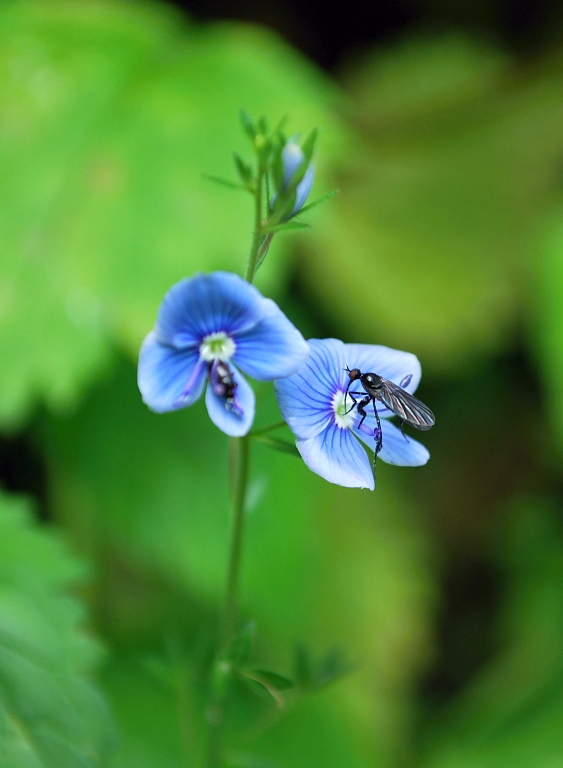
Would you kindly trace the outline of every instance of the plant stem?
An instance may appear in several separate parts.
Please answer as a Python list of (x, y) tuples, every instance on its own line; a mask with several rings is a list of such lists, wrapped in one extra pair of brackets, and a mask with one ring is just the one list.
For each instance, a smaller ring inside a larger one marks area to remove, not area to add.
[(234, 456), (234, 473), (232, 493), (233, 497), (233, 515), (231, 541), (226, 592), (223, 618), (221, 630), (221, 639), (222, 653), (226, 650), (236, 630), (237, 595), (244, 531), (245, 514), (244, 510), (248, 475), (250, 439), (246, 436), (241, 438), (232, 438)]
[(263, 183), (264, 175), (263, 171), (259, 168), (256, 182), (255, 205), (254, 231), (245, 276), (245, 280), (252, 284), (258, 264), (259, 253), (262, 243), (262, 201)]
[(244, 536), (245, 508), (245, 501), (248, 476), (250, 439), (246, 436), (231, 439), (232, 480), (232, 497), (233, 513), (227, 583), (216, 656), (213, 667), (210, 699), (206, 714), (208, 723), (206, 768), (220, 768), (222, 761), (226, 706), (231, 674), (231, 668), (228, 658), (228, 652), (237, 628), (238, 587)]

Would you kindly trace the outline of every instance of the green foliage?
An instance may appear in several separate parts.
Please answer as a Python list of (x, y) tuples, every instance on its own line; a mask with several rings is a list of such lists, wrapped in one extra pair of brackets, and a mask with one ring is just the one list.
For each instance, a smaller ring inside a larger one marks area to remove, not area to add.
[[(0, 496), (0, 767), (5, 768), (195, 768), (200, 757), (204, 712), (228, 547), (227, 439), (208, 422), (203, 403), (166, 417), (152, 414), (140, 403), (132, 361), (169, 284), (199, 269), (242, 269), (252, 229), (251, 199), (208, 182), (253, 191), (252, 151), (269, 162), (291, 130), (320, 126), (314, 173), (343, 194), (320, 210), (299, 251), (297, 291), (288, 299), (290, 239), (284, 235), (259, 276), (264, 289), (286, 300), (287, 311), (307, 335), (347, 335), (347, 340), (395, 345), (414, 351), (435, 371), (438, 426), (428, 438), (433, 454), (428, 468), (409, 471), (378, 465), (378, 490), (374, 495), (332, 487), (285, 454), (297, 454), (287, 428), (274, 438), (259, 429), (280, 419), (271, 391), (259, 386), (241, 589), (243, 627), (227, 652), (233, 700), (226, 737), (229, 765), (244, 768), (543, 768), (559, 764), (562, 751), (563, 536), (558, 506), (523, 496), (527, 481), (543, 498), (560, 495), (560, 459), (546, 436), (551, 422), (560, 443), (563, 435), (563, 222), (557, 176), (563, 143), (562, 59), (557, 56), (517, 67), (492, 48), (455, 35), (411, 40), (367, 56), (344, 73), (347, 129), (335, 115), (343, 102), (337, 90), (287, 45), (260, 28), (236, 24), (194, 25), (161, 4), (103, 0), (8, 1), (0, 7), (0, 361), (0, 422), (6, 430), (21, 426), (35, 403), (46, 403), (28, 436), (45, 468), (51, 525), (33, 525), (25, 502)], [(437, 604), (447, 611), (452, 594), (439, 595), (437, 579), (459, 555), (484, 560), (503, 586), (494, 609), (492, 652), (440, 708), (418, 684), (427, 665), (439, 666), (443, 627), (436, 629)], [(100, 676), (120, 729), (117, 747), (102, 696), (88, 681), (100, 651), (83, 629), (85, 600), (109, 649)], [(538, 371), (515, 377), (511, 359), (490, 359), (482, 375), (463, 365), (518, 344), (539, 367), (539, 384), (550, 400), (545, 416), (534, 385)], [(51, 530), (61, 527), (93, 565), (96, 585), (79, 600), (67, 593), (85, 574)], [(490, 522), (501, 508), (507, 510), (489, 549)], [(271, 226), (270, 233), (306, 229), (296, 220)], [(262, 114), (289, 119), (270, 134)], [(234, 151), (233, 181), (222, 180)]]
[(555, 58), (522, 75), (493, 50), (459, 37), (414, 40), (375, 54), (348, 74), (348, 86), (354, 98), (353, 118), (362, 135), (333, 184), (342, 194), (330, 204), (330, 213), (306, 240), (308, 258), (304, 268), (305, 279), (352, 341), (377, 342), (415, 351), (428, 363), (441, 370), (457, 368), (472, 357), (486, 355), (508, 343), (522, 292), (526, 290), (535, 230), (550, 200), (555, 180), (552, 171), (563, 149), (561, 127), (563, 96), (560, 59)]
[(99, 649), (85, 633), (83, 609), (78, 600), (69, 598), (68, 587), (84, 577), (84, 567), (71, 557), (55, 535), (32, 524), (29, 507), (25, 501), (0, 495), (0, 765), (12, 768), (89, 768), (108, 765), (108, 757), (114, 745), (114, 735), (103, 699), (86, 677), (99, 657)]
[[(312, 705), (301, 702), (289, 708), (288, 721), (301, 733), (303, 760), (319, 755), (307, 768), (342, 768), (361, 763), (365, 752), (387, 759), (404, 740), (410, 718), (409, 693), (413, 672), (425, 659), (433, 583), (425, 556), (425, 537), (413, 524), (414, 512), (393, 486), (393, 468), (381, 467), (381, 487), (375, 508), (373, 497), (331, 486), (307, 471), (303, 464), (253, 441), (247, 528), (241, 589), (244, 612), (257, 622), (258, 640), (244, 668), (289, 670), (294, 642), (304, 639), (313, 650), (314, 667), (321, 672), (322, 653), (331, 643), (345, 648), (352, 667), (362, 669), (338, 682), (338, 696), (323, 686)], [(227, 439), (208, 422), (203, 403), (166, 417), (150, 413), (137, 398), (133, 366), (122, 364), (115, 375), (90, 396), (81, 411), (68, 420), (45, 418), (41, 430), (41, 444), (50, 464), (54, 499), (60, 520), (73, 534), (77, 547), (93, 556), (106, 571), (101, 621), (110, 641), (131, 654), (161, 653), (165, 636), (175, 636), (186, 644), (184, 673), (172, 670), (172, 680), (191, 680), (186, 689), (191, 711), (198, 712), (204, 699), (209, 660), (201, 652), (214, 638), (208, 614), (219, 603), (223, 590), (229, 525), (226, 477)], [(256, 700), (242, 687), (236, 691), (234, 731), (229, 737), (234, 749), (247, 750), (292, 765), (294, 746), (289, 748), (286, 726), (279, 721), (271, 735), (250, 738), (257, 715), (269, 722), (271, 706)], [(166, 687), (160, 674), (139, 700), (122, 689), (110, 695), (123, 736), (124, 766), (146, 765), (157, 750), (149, 731), (139, 733), (131, 709), (152, 708), (150, 690), (159, 689), (172, 709), (177, 696), (175, 683)], [(258, 390), (259, 427), (280, 420), (270, 388)], [(325, 748), (318, 745), (326, 732), (332, 733)], [(339, 757), (329, 758), (332, 743)], [(118, 562), (108, 572), (107, 560)], [(314, 730), (307, 735), (307, 721)]]
[[(200, 269), (241, 270), (247, 248), (251, 210), (249, 198), (222, 192), (201, 177), (203, 172), (222, 177), (234, 146), (244, 159), (249, 147), (235, 129), (240, 104), (252, 112), (291, 116), (292, 124), (323, 124), (323, 153), (328, 157), (341, 141), (330, 109), (336, 102), (335, 91), (301, 58), (266, 30), (240, 25), (192, 26), (161, 4), (92, 0), (79, 2), (4, 2), (0, 11), (0, 112), (4, 115), (0, 143), (3, 178), (0, 211), (0, 359), (10, 361), (0, 376), (0, 422), (7, 426), (20, 424), (37, 397), (56, 409), (69, 409), (85, 386), (107, 367), (115, 344), (136, 358), (139, 344), (153, 323), (159, 300), (172, 283)], [(266, 287), (275, 287), (286, 263), (284, 243), (261, 278)]]
[(499, 626), (500, 651), (452, 706), (435, 730), (427, 759), (421, 764), (426, 768), (479, 768), (492, 765), (502, 768), (531, 768), (558, 764), (563, 750), (563, 733), (560, 722), (563, 717), (563, 661), (560, 653), (563, 640), (563, 596), (561, 590), (563, 575), (563, 532), (559, 511), (539, 501), (523, 501), (508, 510), (497, 543), (497, 557), (504, 570), (506, 591), (503, 614)]

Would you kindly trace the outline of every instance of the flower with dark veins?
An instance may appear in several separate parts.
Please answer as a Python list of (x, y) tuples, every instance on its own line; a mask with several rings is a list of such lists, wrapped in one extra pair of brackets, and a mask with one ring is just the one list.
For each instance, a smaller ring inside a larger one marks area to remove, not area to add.
[[(360, 417), (349, 396), (345, 396), (349, 378), (346, 368), (373, 372), (400, 386), (411, 395), (416, 390), (421, 377), (421, 366), (415, 355), (379, 345), (347, 344), (335, 339), (310, 339), (309, 343), (311, 351), (305, 366), (291, 377), (276, 382), (275, 389), (282, 415), (295, 435), (297, 448), (309, 468), (330, 482), (344, 486), (374, 489), (375, 483), (370, 461), (359, 440), (374, 451), (379, 434), (372, 406), (366, 410), (367, 415), (359, 429)], [(381, 403), (375, 402), (381, 421), (382, 448), (378, 456), (385, 462), (401, 466), (421, 466), (429, 460), (429, 453), (423, 445), (410, 437), (406, 437), (389, 419), (394, 414)]]
[(167, 292), (159, 309), (155, 327), (144, 340), (139, 356), (138, 383), (144, 403), (158, 414), (192, 405), (202, 394), (208, 381), (205, 398), (209, 415), (214, 424), (229, 436), (242, 436), (248, 432), (254, 419), (255, 399), (253, 391), (239, 371), (261, 381), (279, 379), (295, 373), (304, 363), (308, 355), (308, 346), (303, 337), (272, 300), (263, 297), (256, 288), (232, 273), (216, 272), (211, 274), (200, 274), (180, 281)]

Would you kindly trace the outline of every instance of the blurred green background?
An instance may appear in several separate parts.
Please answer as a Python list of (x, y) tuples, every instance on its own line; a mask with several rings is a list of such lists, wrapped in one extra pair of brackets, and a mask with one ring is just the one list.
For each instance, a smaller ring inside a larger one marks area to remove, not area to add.
[[(228, 540), (227, 438), (210, 423), (203, 405), (159, 417), (143, 407), (136, 385), (136, 354), (168, 286), (197, 270), (242, 270), (251, 237), (251, 199), (205, 181), (202, 173), (230, 176), (232, 149), (251, 159), (238, 123), (238, 108), (276, 120), (287, 114), (290, 132), (319, 128), (314, 197), (336, 187), (341, 194), (310, 215), (311, 231), (299, 236), (279, 235), (257, 280), (308, 337), (332, 335), (350, 342), (380, 343), (415, 352), (424, 366), (420, 395), (437, 414), (437, 427), (423, 438), (433, 457), (425, 468), (404, 469), (378, 464), (378, 491), (353, 491), (329, 485), (292, 458), (257, 445), (253, 454), (242, 590), (243, 613), (257, 622), (256, 663), (292, 676), (293, 647), (299, 642), (319, 665), (333, 647), (343, 653), (347, 674), (280, 709), (237, 687), (232, 704), (227, 765), (238, 768), (551, 768), (563, 765), (563, 14), (558, 3), (456, 2), (452, 0), (386, 0), (364, 18), (330, 4), (197, 2), (180, 7), (136, 0), (3, 0), (0, 11), (0, 768), (189, 768), (197, 766), (207, 679), (223, 586)], [(280, 418), (270, 386), (258, 387), (258, 427)]]

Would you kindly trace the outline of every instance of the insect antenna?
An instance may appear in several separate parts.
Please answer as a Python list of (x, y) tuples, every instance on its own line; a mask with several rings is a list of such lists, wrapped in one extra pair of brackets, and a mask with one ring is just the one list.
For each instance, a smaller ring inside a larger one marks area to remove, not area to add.
[[(350, 378), (349, 378), (347, 386), (345, 392), (344, 403), (345, 411), (347, 408), (347, 398), (349, 389), (354, 379)], [(346, 366), (344, 370), (349, 374), (350, 370), (348, 366)]]

